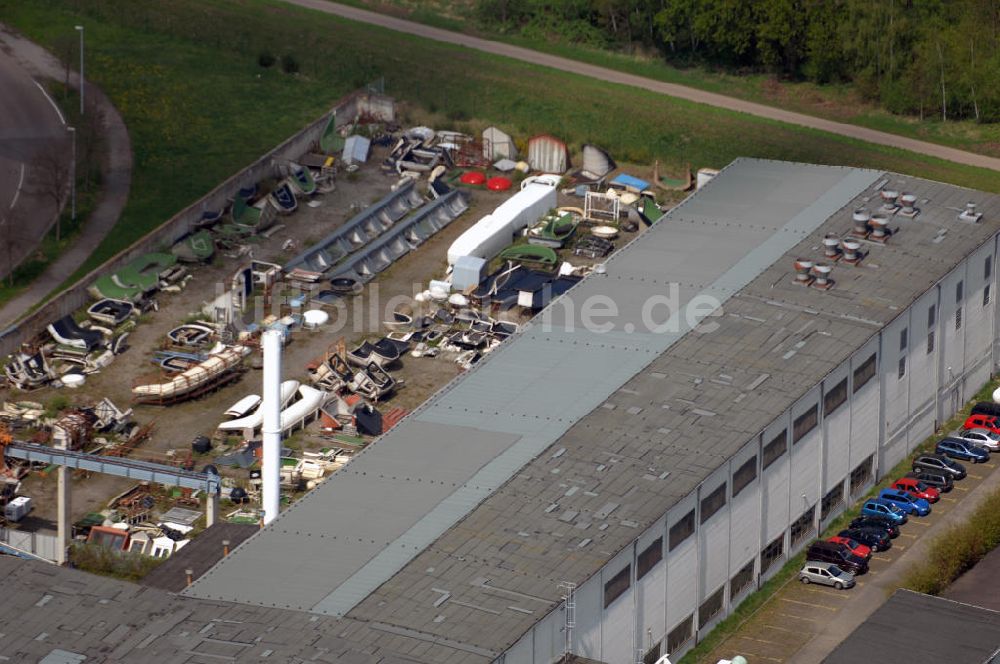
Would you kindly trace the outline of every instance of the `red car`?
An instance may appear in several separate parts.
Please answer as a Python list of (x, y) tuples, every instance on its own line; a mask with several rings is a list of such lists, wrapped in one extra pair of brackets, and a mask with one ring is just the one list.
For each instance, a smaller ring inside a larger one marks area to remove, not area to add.
[(827, 539), (828, 542), (845, 545), (852, 554), (867, 560), (872, 556), (872, 549), (868, 546), (861, 544), (855, 540), (847, 537), (834, 536)]
[(903, 477), (899, 479), (891, 485), (892, 488), (903, 491), (915, 497), (922, 498), (931, 503), (937, 502), (940, 498), (940, 493), (938, 489), (931, 487), (916, 479)]
[(979, 428), (988, 430), (994, 433), (1000, 434), (1000, 418), (991, 415), (979, 414), (973, 414), (966, 419), (963, 428), (968, 429)]

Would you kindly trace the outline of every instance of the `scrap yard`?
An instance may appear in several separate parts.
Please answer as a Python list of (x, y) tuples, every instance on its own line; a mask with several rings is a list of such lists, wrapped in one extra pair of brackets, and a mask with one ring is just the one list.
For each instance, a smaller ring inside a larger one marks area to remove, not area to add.
[[(261, 333), (276, 329), (282, 338), (280, 481), (282, 505), (289, 505), (323, 482), (432, 395), (513, 336), (535, 315), (650, 226), (695, 183), (691, 173), (677, 181), (659, 177), (657, 164), (644, 181), (593, 144), (570, 148), (553, 136), (513, 137), (492, 126), (474, 135), (401, 123), (392, 99), (363, 95), (317, 122), (305, 152), (270, 160), (270, 167), (231, 178), (225, 202), (212, 208), (210, 196), (151, 250), (133, 251), (87, 284), (87, 304), (49, 323), (7, 358), (0, 416), (8, 442), (3, 503), (9, 505), (1, 546), (19, 553), (64, 560), (65, 544), (80, 556), (90, 543), (162, 561), (218, 520), (257, 526), (264, 521), (261, 509), (263, 429)], [(218, 498), (157, 473), (193, 474), (217, 482)], [(20, 441), (53, 449), (52, 458), (19, 450)], [(126, 461), (149, 465), (148, 477), (126, 468)], [(77, 455), (67, 470), (61, 450)], [(715, 173), (706, 168), (698, 177), (706, 181)]]

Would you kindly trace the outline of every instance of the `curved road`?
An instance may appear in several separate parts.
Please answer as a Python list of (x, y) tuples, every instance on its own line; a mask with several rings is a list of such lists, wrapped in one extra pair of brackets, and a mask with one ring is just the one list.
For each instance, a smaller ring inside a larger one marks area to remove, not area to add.
[[(86, 96), (88, 100), (88, 109), (96, 107), (102, 114), (101, 128), (106, 148), (102, 170), (102, 188), (96, 205), (78, 237), (25, 291), (0, 308), (0, 329), (13, 323), (55, 290), (86, 261), (118, 221), (127, 201), (131, 180), (132, 156), (130, 140), (123, 120), (111, 102), (101, 90), (86, 82)], [(34, 77), (62, 80), (64, 69), (57, 59), (36, 44), (9, 31), (0, 23), (0, 61), (13, 59)], [(74, 72), (70, 79), (70, 85), (79, 86), (79, 78)], [(0, 188), (0, 207), (4, 195)], [(6, 96), (6, 90), (1, 83), (0, 88)], [(0, 255), (3, 248), (0, 241)]]
[(12, 268), (35, 249), (55, 219), (55, 203), (37, 190), (36, 181), (45, 176), (45, 169), (37, 160), (41, 154), (54, 152), (65, 154), (68, 163), (70, 152), (69, 135), (60, 112), (54, 103), (23, 67), (7, 54), (0, 51), (0, 132), (0, 278), (5, 277)]
[(353, 20), (456, 45), (614, 83), (627, 85), (678, 98), (844, 136), (886, 146), (903, 149), (958, 163), (1000, 171), (1000, 159), (906, 137), (790, 111), (779, 108), (742, 100), (677, 84), (659, 81), (524, 48), (454, 32), (325, 0), (283, 0), (288, 3)]

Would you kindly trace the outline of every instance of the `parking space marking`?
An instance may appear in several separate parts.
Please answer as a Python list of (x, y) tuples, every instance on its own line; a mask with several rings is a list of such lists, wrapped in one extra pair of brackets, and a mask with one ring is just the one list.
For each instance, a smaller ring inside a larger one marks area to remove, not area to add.
[(875, 555), (871, 558), (888, 562), (892, 562), (894, 560), (893, 559), (886, 556), (883, 556)]
[(788, 614), (780, 612), (777, 612), (777, 614), (783, 617), (796, 619), (811, 622), (816, 622), (816, 619), (807, 617), (800, 615)]
[(838, 610), (836, 608), (818, 604), (796, 600), (784, 597), (779, 597), (780, 600), (801, 605), (824, 609), (832, 612), (836, 612)]
[(981, 475), (974, 474), (972, 473), (968, 473), (968, 477), (976, 479), (981, 479), (984, 477)]
[(955, 490), (966, 492), (969, 490), (967, 487), (963, 487), (955, 486), (952, 488)]
[(946, 501), (952, 503), (957, 502), (957, 499), (952, 497), (944, 497), (943, 496), (942, 501)]
[[(761, 659), (767, 660), (780, 663), (784, 661), (783, 659), (757, 654), (749, 651), (744, 651), (744, 655), (748, 657), (749, 661), (755, 661)], [(753, 640), (755, 640), (749, 637), (738, 637)]]
[(839, 599), (845, 599), (848, 597), (846, 595), (835, 591), (831, 591), (819, 588), (814, 588), (806, 587), (805, 590), (818, 594), (831, 597), (835, 597)]
[(794, 630), (779, 626), (765, 623), (763, 626), (766, 628), (784, 632), (798, 634), (802, 632)]
[(904, 537), (914, 539), (918, 536), (908, 533), (900, 533), (900, 537)]
[(929, 527), (931, 524), (925, 522), (913, 520), (910, 520), (908, 523), (925, 527)]
[[(896, 544), (894, 547), (894, 549), (901, 550), (901, 551), (906, 549), (906, 545)], [(914, 538), (916, 537), (914, 536), (913, 536)]]
[(744, 635), (738, 635), (738, 638), (749, 640), (766, 644), (771, 645), (778, 645), (776, 642), (768, 640), (750, 636)]
[(997, 464), (995, 463), (982, 463), (984, 464), (980, 464), (984, 467), (991, 468), (995, 468)]

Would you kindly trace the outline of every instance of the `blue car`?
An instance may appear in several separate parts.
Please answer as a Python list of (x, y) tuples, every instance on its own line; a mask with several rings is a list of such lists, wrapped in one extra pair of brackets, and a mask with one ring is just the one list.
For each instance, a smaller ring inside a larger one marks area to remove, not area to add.
[(888, 488), (882, 490), (879, 494), (880, 499), (894, 504), (908, 514), (915, 513), (920, 516), (926, 516), (931, 510), (929, 502), (925, 499), (914, 496), (904, 491)]
[(902, 524), (908, 521), (907, 514), (901, 508), (890, 502), (878, 498), (866, 500), (863, 505), (860, 512), (862, 516), (876, 516), (890, 519), (897, 524)]
[(974, 463), (982, 463), (990, 460), (990, 455), (989, 451), (972, 443), (953, 438), (945, 438), (938, 443), (935, 452), (955, 459), (972, 461)]

